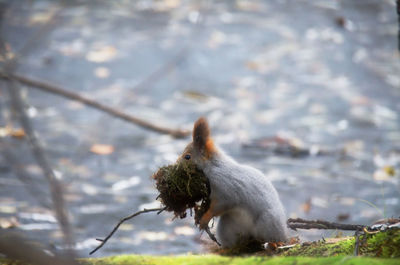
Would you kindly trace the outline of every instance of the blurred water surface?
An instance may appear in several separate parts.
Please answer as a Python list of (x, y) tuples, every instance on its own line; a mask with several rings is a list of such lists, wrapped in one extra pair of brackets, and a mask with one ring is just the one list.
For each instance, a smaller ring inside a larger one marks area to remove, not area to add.
[[(400, 66), (396, 40), (397, 24), (394, 1), (384, 0), (312, 1), (308, 0), (294, 1), (277, 0), (263, 1), (193, 1), (175, 0), (153, 1), (75, 1), (64, 8), (54, 28), (20, 64), (18, 73), (49, 81), (163, 126), (189, 128), (200, 115), (208, 117), (216, 143), (237, 160), (260, 169), (271, 179), (278, 190), (289, 217), (316, 218), (342, 222), (367, 224), (384, 217), (399, 216), (400, 138)], [(26, 94), (28, 112), (57, 175), (66, 186), (66, 198), (72, 218), (79, 255), (84, 257), (97, 243), (94, 238), (105, 236), (119, 219), (141, 208), (156, 205), (157, 192), (150, 177), (158, 167), (174, 161), (190, 139), (179, 140), (142, 129), (72, 101), (28, 88)], [(0, 158), (0, 216), (3, 224), (11, 219), (32, 238), (58, 247), (61, 237), (53, 214), (38, 202), (48, 196), (47, 185), (32, 157), (27, 142), (19, 139), (8, 139), (16, 155), (34, 180), (29, 184), (19, 182), (5, 159)], [(164, 254), (206, 251), (201, 242), (207, 237), (198, 233), (192, 218), (173, 220), (170, 213), (154, 214), (148, 213), (122, 226), (119, 232), (96, 255), (101, 256), (125, 253)], [(17, 51), (35, 30), (41, 27), (59, 4), (54, 1), (10, 1), (3, 27), (4, 35), (10, 46)], [(2, 127), (12, 115), (8, 110), (8, 98), (5, 90), (1, 89)], [(334, 235), (334, 231), (299, 232), (304, 240)], [(95, 154), (89, 150), (96, 144), (110, 145), (114, 149), (107, 155)], [(144, 80), (159, 68), (163, 69), (143, 84)]]

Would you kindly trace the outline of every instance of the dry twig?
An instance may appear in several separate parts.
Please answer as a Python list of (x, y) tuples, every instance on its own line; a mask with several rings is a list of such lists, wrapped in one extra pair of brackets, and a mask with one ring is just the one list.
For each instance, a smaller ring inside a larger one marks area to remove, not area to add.
[(164, 64), (158, 67), (155, 71), (151, 73), (144, 79), (139, 83), (132, 88), (131, 90), (137, 92), (143, 89), (149, 89), (150, 86), (161, 79), (175, 68), (184, 58), (187, 53), (188, 48), (184, 47), (174, 56)]
[(43, 151), (35, 134), (30, 121), (24, 109), (19, 87), (13, 80), (9, 84), (9, 91), (12, 104), (17, 113), (17, 115), (23, 128), (26, 133), (34, 156), (49, 184), (53, 207), (58, 221), (65, 237), (66, 244), (69, 246), (73, 245), (72, 230), (70, 225), (63, 195), (63, 190), (61, 184), (57, 179)]
[(213, 232), (211, 232), (209, 227), (207, 225), (207, 229), (206, 227), (205, 231), (208, 235), (211, 240), (215, 242), (218, 246), (222, 246), (221, 245), (216, 238), (214, 234), (211, 233)]
[[(41, 169), (49, 184), (52, 202), (56, 217), (63, 233), (66, 246), (68, 247), (69, 257), (73, 258), (74, 254), (71, 248), (74, 242), (72, 233), (72, 229), (69, 221), (64, 199), (62, 187), (60, 183), (56, 178), (52, 169), (40, 145), (28, 116), (25, 111), (19, 85), (15, 80), (9, 80), (8, 84), (8, 88), (11, 100), (11, 104), (16, 112), (22, 127), (27, 135), (28, 140), (30, 144), (33, 155)], [(3, 71), (5, 76), (12, 76), (16, 69), (20, 60), (33, 49), (43, 40), (45, 35), (51, 30), (56, 19), (61, 13), (63, 9), (62, 6), (53, 13), (46, 24), (37, 31), (31, 35), (16, 55), (5, 62), (3, 66)], [(5, 45), (5, 41), (2, 35), (0, 35), (0, 42), (1, 52), (4, 58), (8, 58), (4, 49)], [(1, 15), (1, 20), (4, 20), (4, 12)]]
[(156, 211), (159, 213), (161, 213), (164, 209), (165, 211), (165, 207), (161, 207), (159, 208), (145, 209), (137, 212), (120, 220), (118, 223), (108, 235), (103, 239), (95, 239), (101, 242), (99, 246), (98, 246), (89, 253), (91, 255), (94, 253), (104, 245), (113, 235), (118, 229), (122, 223), (135, 217), (143, 213), (152, 212)]
[(186, 130), (165, 128), (154, 124), (121, 111), (98, 102), (92, 99), (83, 96), (73, 92), (67, 90), (59, 86), (54, 85), (47, 82), (40, 81), (29, 78), (21, 75), (15, 74), (10, 74), (0, 73), (0, 77), (7, 80), (14, 80), (19, 82), (25, 85), (32, 87), (61, 96), (77, 101), (94, 108), (107, 113), (113, 116), (121, 119), (135, 124), (144, 128), (160, 133), (172, 135), (174, 137), (179, 138), (183, 138), (189, 135), (191, 133)]
[(287, 220), (287, 226), (292, 229), (294, 230), (301, 229), (331, 229), (348, 230), (357, 231), (362, 230), (366, 226), (362, 225), (344, 224), (343, 224), (325, 221), (323, 220), (307, 220), (299, 218), (293, 219), (291, 218)]
[(24, 184), (24, 187), (28, 193), (30, 193), (32, 198), (38, 202), (42, 206), (48, 209), (51, 209), (51, 201), (47, 198), (43, 196), (38, 195), (45, 195), (45, 187), (32, 178), (18, 160), (5, 140), (0, 137), (0, 149), (2, 152), (2, 154), (8, 164), (13, 170), (20, 182)]
[(395, 9), (397, 9), (398, 25), (398, 50), (400, 53), (400, 0), (397, 0), (396, 3), (397, 8)]

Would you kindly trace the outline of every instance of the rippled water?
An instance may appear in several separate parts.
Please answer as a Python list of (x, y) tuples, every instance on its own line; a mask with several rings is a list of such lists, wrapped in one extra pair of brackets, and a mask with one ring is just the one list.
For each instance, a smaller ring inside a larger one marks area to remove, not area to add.
[[(225, 151), (237, 160), (260, 169), (271, 179), (279, 192), (288, 216), (367, 224), (383, 217), (399, 216), (400, 136), (400, 66), (396, 40), (397, 24), (394, 2), (389, 0), (339, 1), (146, 1), (97, 1), (89, 5), (71, 4), (62, 12), (54, 29), (21, 63), (18, 73), (49, 81), (163, 126), (190, 128), (198, 116), (206, 116), (210, 122), (215, 140)], [(154, 184), (150, 177), (158, 167), (174, 161), (190, 139), (179, 140), (148, 131), (77, 103), (36, 90), (26, 89), (28, 111), (57, 175), (65, 185), (68, 204), (72, 219), (79, 255), (84, 256), (98, 243), (94, 239), (105, 236), (119, 219), (141, 208), (157, 205)], [(2, 225), (14, 218), (18, 229), (24, 231), (28, 236), (57, 248), (62, 240), (53, 214), (42, 205), (48, 205), (48, 187), (30, 153), (28, 144), (24, 140), (5, 138), (32, 179), (29, 183), (19, 182), (5, 158), (0, 158), (0, 218)], [(168, 254), (206, 251), (202, 242), (207, 237), (196, 230), (193, 219), (173, 220), (170, 213), (155, 214), (149, 213), (123, 225), (120, 230), (96, 256), (130, 253)], [(11, 47), (18, 50), (34, 30), (42, 25), (56, 4), (52, 1), (40, 1), (24, 5), (22, 1), (10, 4), (3, 29)], [(1, 128), (14, 116), (8, 110), (8, 94), (2, 87), (0, 91), (2, 109)], [(299, 236), (305, 240), (334, 235), (335, 231), (302, 231)], [(98, 155), (89, 151), (94, 144), (110, 145), (115, 149), (110, 155)]]

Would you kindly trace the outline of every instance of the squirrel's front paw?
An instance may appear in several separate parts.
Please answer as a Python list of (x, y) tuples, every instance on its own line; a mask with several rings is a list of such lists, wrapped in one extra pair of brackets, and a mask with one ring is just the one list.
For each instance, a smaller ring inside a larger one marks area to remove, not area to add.
[(200, 220), (199, 225), (199, 229), (202, 230), (206, 230), (208, 227), (209, 220), (206, 221)]

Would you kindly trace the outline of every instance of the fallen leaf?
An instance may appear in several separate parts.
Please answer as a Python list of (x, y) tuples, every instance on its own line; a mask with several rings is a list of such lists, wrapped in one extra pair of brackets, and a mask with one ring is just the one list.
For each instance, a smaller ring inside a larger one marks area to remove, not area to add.
[(175, 8), (179, 6), (180, 4), (180, 0), (165, 0), (164, 3), (165, 1), (165, 6), (168, 8)]
[(101, 155), (108, 155), (114, 152), (114, 147), (112, 145), (102, 144), (95, 144), (91, 146), (90, 151), (93, 153)]
[(164, 232), (142, 231), (144, 232), (140, 232), (137, 236), (140, 240), (155, 241), (163, 241), (168, 239), (168, 234)]
[(216, 49), (217, 48), (221, 45), (225, 43), (227, 39), (227, 37), (223, 32), (219, 31), (213, 31), (207, 43), (208, 47), (212, 49)]
[(174, 229), (174, 233), (178, 235), (189, 236), (193, 235), (195, 234), (195, 230), (191, 227), (187, 226), (180, 226), (182, 227), (177, 227)]
[(0, 137), (6, 137), (9, 133), (9, 127), (0, 127)]
[(2, 137), (11, 136), (20, 139), (26, 136), (26, 135), (23, 129), (14, 129), (10, 126), (8, 125), (5, 127), (0, 127), (0, 137)]
[(17, 130), (12, 130), (10, 134), (12, 137), (20, 139), (24, 138), (26, 135), (25, 131), (22, 129), (15, 129)]
[(189, 98), (202, 101), (206, 101), (208, 98), (208, 96), (200, 92), (196, 91), (186, 90), (188, 91), (183, 91), (183, 95), (188, 98)]
[(118, 228), (122, 231), (130, 231), (134, 229), (134, 225), (132, 224), (120, 224), (122, 225)]
[(51, 11), (40, 12), (35, 14), (30, 17), (29, 21), (29, 25), (42, 25), (48, 23), (52, 18), (54, 14), (54, 10), (49, 10)]
[(384, 169), (379, 169), (374, 172), (373, 176), (374, 180), (381, 181), (386, 181), (391, 179), (392, 177), (392, 175), (389, 175), (387, 171), (383, 168)]
[(117, 52), (116, 48), (112, 46), (102, 46), (87, 53), (86, 58), (89, 61), (99, 63), (109, 61), (113, 59), (116, 56)]
[(392, 176), (396, 175), (395, 174), (395, 170), (394, 167), (390, 166), (385, 166), (383, 169), (387, 175)]
[(99, 67), (94, 70), (94, 72), (95, 76), (99, 78), (105, 78), (109, 77), (110, 73), (109, 69), (105, 67)]
[(306, 202), (301, 205), (302, 210), (306, 213), (309, 213), (311, 209), (311, 199), (308, 199)]
[(261, 9), (262, 8), (261, 4), (253, 1), (246, 1), (240, 0), (242, 1), (236, 1), (236, 8), (243, 11), (257, 11)]
[(6, 206), (8, 205), (1, 206), (0, 204), (0, 213), (11, 214), (13, 214), (17, 212), (17, 211), (16, 207), (12, 206)]
[(5, 229), (14, 228), (19, 226), (19, 223), (15, 216), (10, 218), (0, 218), (0, 227), (1, 229)]
[(141, 181), (140, 177), (136, 176), (133, 176), (133, 177), (119, 181), (113, 184), (111, 188), (112, 188), (113, 191), (119, 191), (133, 187), (139, 185)]
[(336, 218), (338, 221), (344, 221), (350, 218), (350, 214), (346, 213), (341, 213), (343, 214), (338, 214)]
[(290, 245), (295, 244), (301, 243), (300, 242), (300, 240), (298, 236), (294, 237), (292, 237), (289, 239), (289, 243)]
[(251, 70), (258, 70), (259, 68), (259, 64), (256, 62), (252, 61), (248, 61), (247, 63), (246, 61), (246, 67)]

